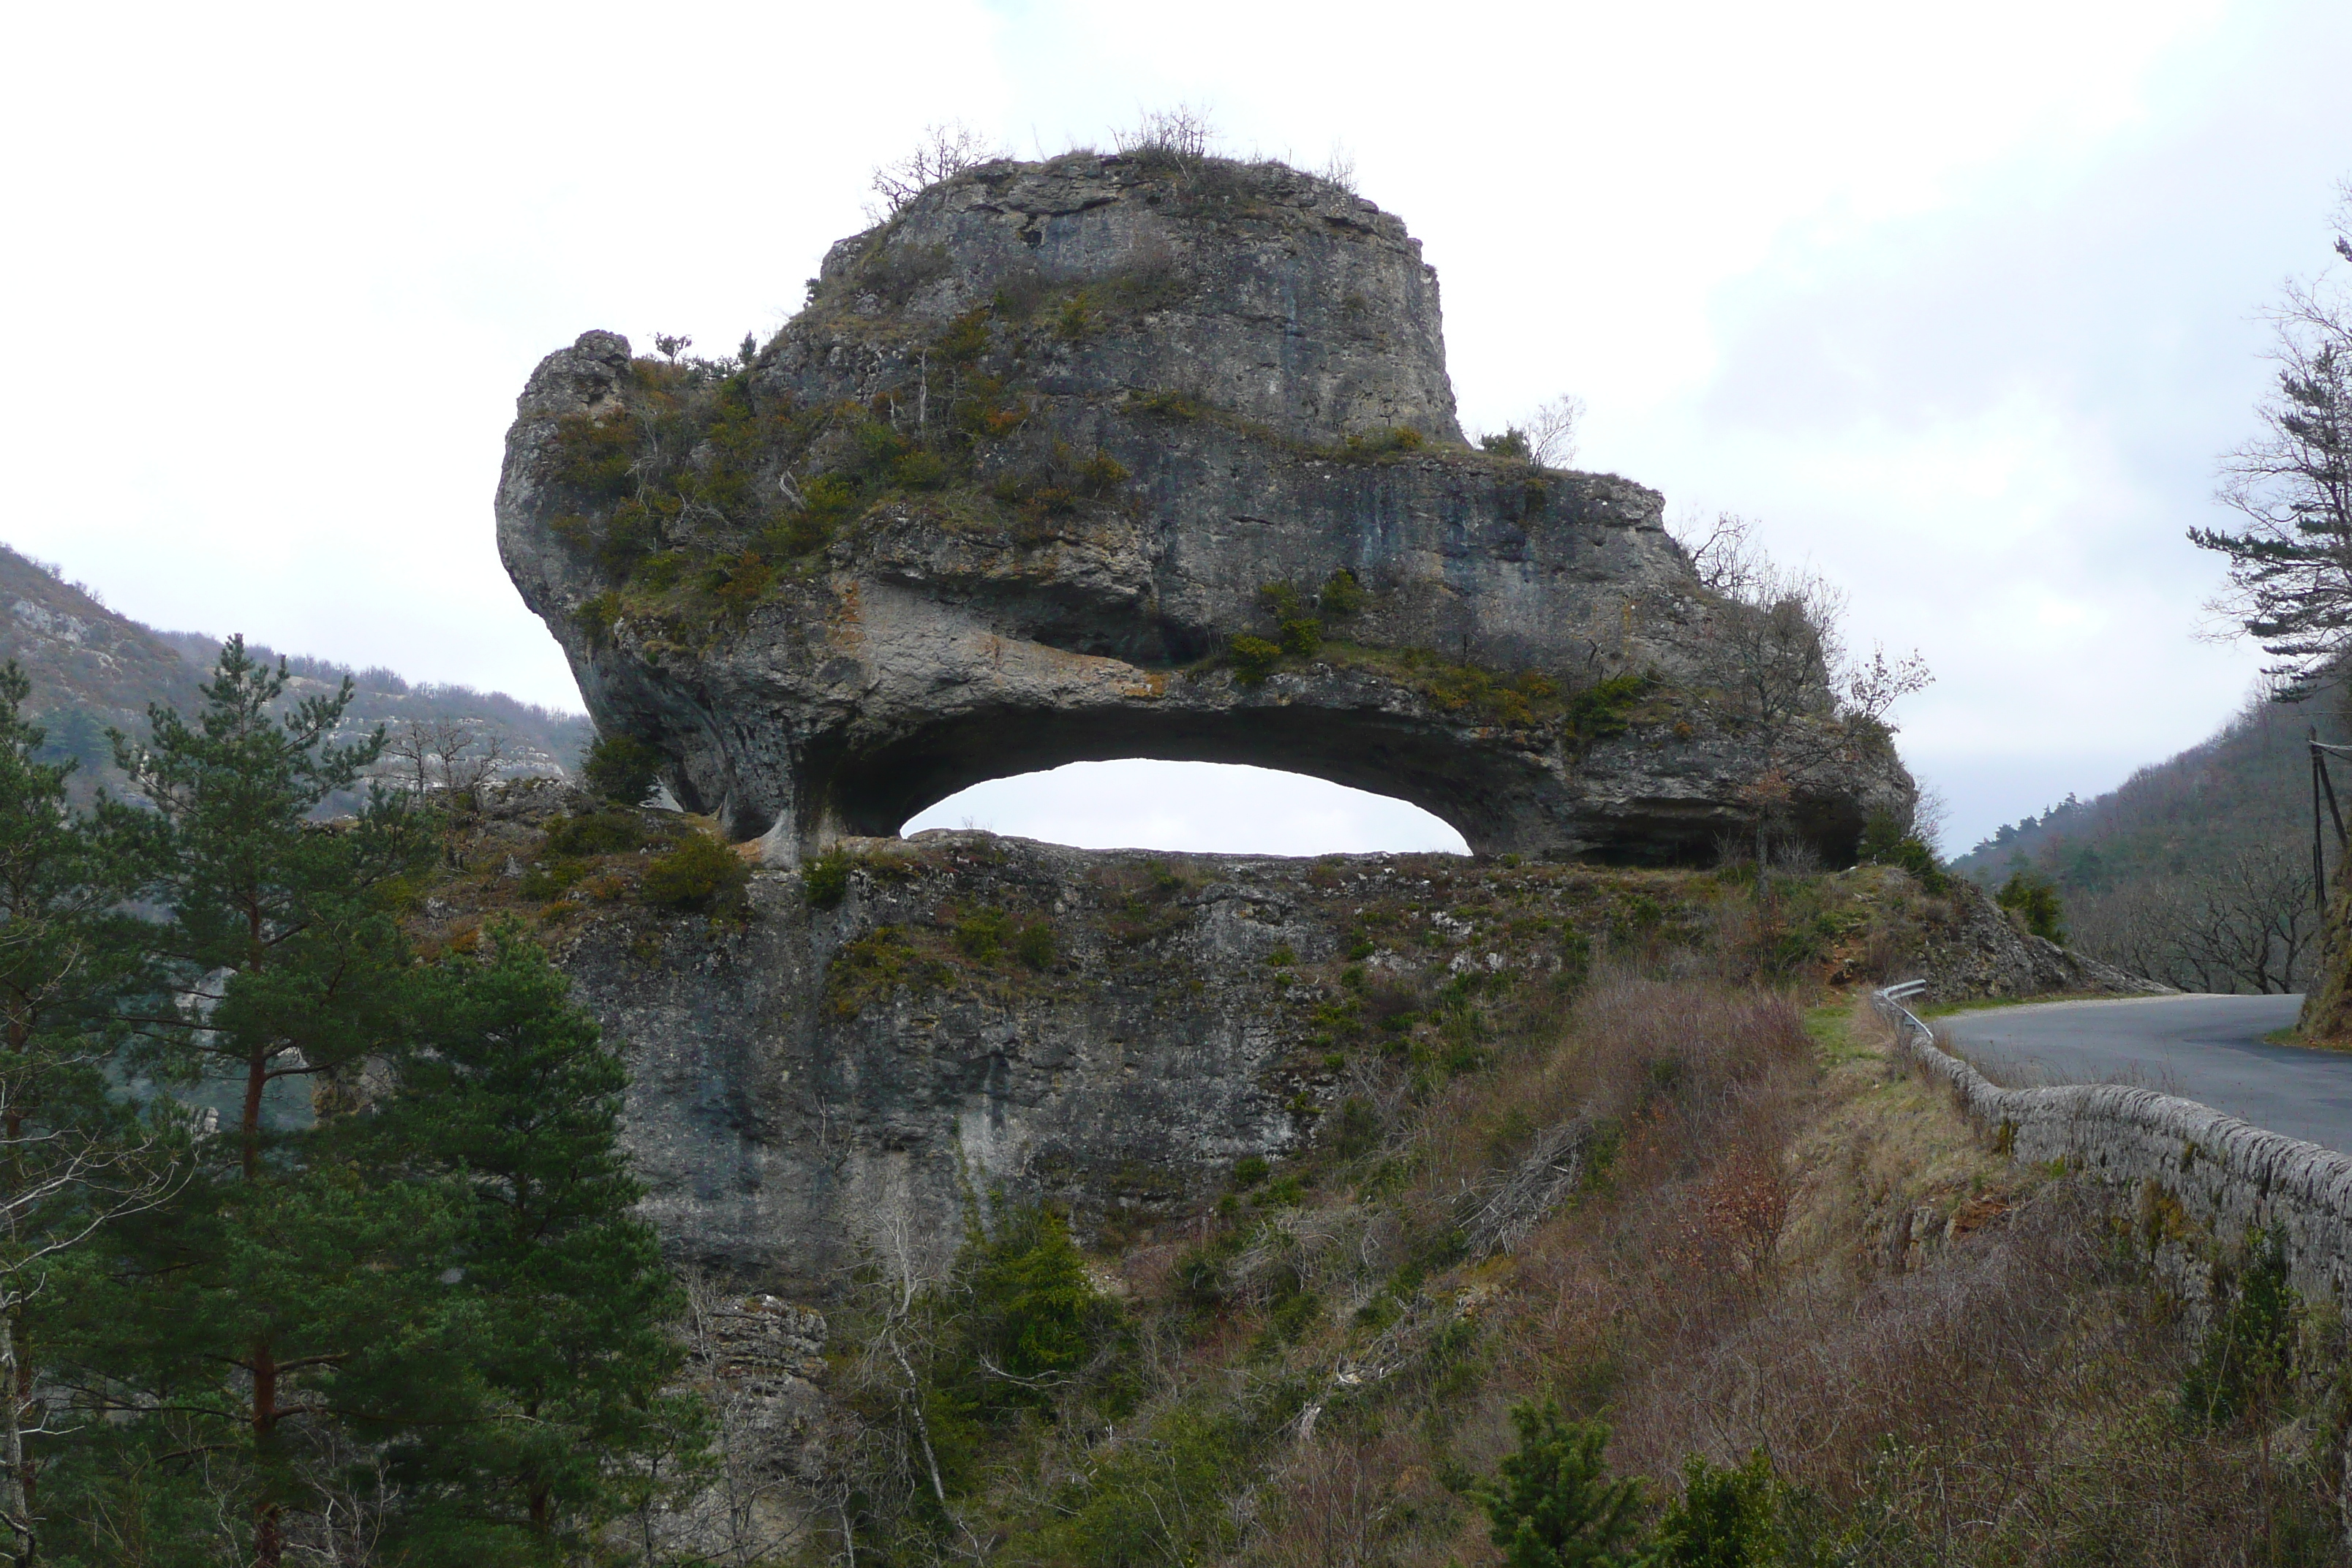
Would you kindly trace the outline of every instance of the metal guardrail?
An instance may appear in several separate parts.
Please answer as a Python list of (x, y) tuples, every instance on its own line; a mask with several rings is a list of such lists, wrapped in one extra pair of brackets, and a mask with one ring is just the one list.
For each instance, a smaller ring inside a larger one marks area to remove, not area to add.
[(1895, 1030), (1901, 1042), (1907, 1045), (1913, 1042), (1932, 1047), (1934, 1043), (1933, 1032), (1903, 1004), (1923, 993), (1929, 983), (1925, 979), (1917, 979), (1874, 990), (1872, 994), (1872, 1005)]

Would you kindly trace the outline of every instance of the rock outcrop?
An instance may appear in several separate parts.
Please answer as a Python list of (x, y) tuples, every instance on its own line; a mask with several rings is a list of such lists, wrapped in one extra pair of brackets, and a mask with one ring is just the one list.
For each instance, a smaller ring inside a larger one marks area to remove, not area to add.
[(1806, 976), (1833, 985), (1933, 973), (1951, 996), (2103, 988), (2102, 976), (2062, 954), (2054, 980), (2037, 979), (2049, 960), (1971, 888), (1930, 896), (1905, 871), (1882, 866), (1793, 881), (1763, 910), (1738, 875), (1391, 854), (1302, 858), (1085, 851), (970, 831), (855, 841), (802, 871), (755, 871), (743, 907), (715, 914), (647, 906), (646, 870), (690, 825), (665, 811), (617, 812), (563, 786), (534, 781), (506, 787), (487, 805), (473, 854), (488, 871), (445, 880), (412, 917), (428, 952), (477, 940), (486, 923), (520, 916), (538, 932), (632, 1068), (625, 1136), (667, 1253), (726, 1283), (808, 1300), (833, 1298), (861, 1246), (944, 1262), (989, 1194), (1055, 1205), (1087, 1243), (1109, 1252), (1181, 1240), (1247, 1169), (1276, 1184), (1307, 1139), (1363, 1152), (1381, 1146), (1400, 1102), (1556, 1024), (1594, 963)]
[(2172, 986), (2128, 972), (2020, 929), (1980, 886), (1965, 878), (1951, 877), (1945, 899), (1950, 920), (1924, 932), (1909, 975), (1927, 981), (1919, 1001), (1930, 1005), (1984, 999), (2086, 994), (2151, 995), (2177, 994)]
[(541, 363), (520, 399), (499, 495), (501, 552), (524, 595), (562, 642), (598, 722), (660, 748), (677, 796), (785, 865), (843, 837), (888, 836), (920, 809), (974, 782), (1077, 760), (1135, 756), (1257, 763), (1411, 799), (1459, 827), (1475, 850), (1635, 863), (1701, 863), (1755, 815), (1759, 775), (1790, 826), (1834, 863), (1848, 861), (1867, 811), (1906, 809), (1913, 788), (1881, 731), (1838, 725), (1825, 689), (1801, 705), (1822, 743), (1793, 764), (1705, 666), (1714, 601), (1661, 525), (1658, 495), (1616, 477), (1558, 471), (1464, 445), (1444, 367), (1435, 278), (1399, 219), (1332, 184), (1275, 164), (1087, 155), (980, 166), (925, 191), (886, 224), (834, 247), (802, 313), (744, 361), (641, 360), (619, 335), (594, 331)]

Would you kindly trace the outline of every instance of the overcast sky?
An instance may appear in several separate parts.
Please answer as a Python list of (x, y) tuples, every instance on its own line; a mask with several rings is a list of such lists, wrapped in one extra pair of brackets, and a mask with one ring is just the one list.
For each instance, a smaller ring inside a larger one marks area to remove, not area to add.
[[(1672, 516), (1737, 510), (1851, 591), (1855, 637), (1923, 651), (1938, 683), (1899, 712), (1906, 756), (1952, 803), (1951, 847), (2073, 791), (2086, 796), (2205, 735), (2243, 696), (2258, 657), (2191, 637), (2218, 574), (2181, 534), (2210, 521), (2214, 457), (2244, 437), (2264, 381), (2263, 304), (2326, 260), (2336, 182), (2352, 171), (2352, 5), (2197, 3), (1428, 6), (1244, 5), (20, 5), (6, 25), (0, 289), (23, 362), (0, 392), (1, 540), (55, 562), (134, 616), (577, 707), (569, 671), (497, 563), (489, 504), (512, 400), (537, 358), (589, 327), (688, 333), (716, 352), (782, 323), (831, 240), (861, 227), (867, 174), (935, 121), (965, 121), (1026, 156), (1097, 143), (1148, 107), (1204, 108), (1229, 148), (1316, 166), (1342, 148), (1366, 195), (1404, 216), (1441, 274), (1451, 367), (1466, 425), (1494, 428), (1560, 390), (1591, 406), (1580, 461), (1663, 489)], [(1428, 818), (1240, 775), (1118, 764), (949, 803), (934, 816), (1080, 841), (1314, 850), (1450, 841)]]

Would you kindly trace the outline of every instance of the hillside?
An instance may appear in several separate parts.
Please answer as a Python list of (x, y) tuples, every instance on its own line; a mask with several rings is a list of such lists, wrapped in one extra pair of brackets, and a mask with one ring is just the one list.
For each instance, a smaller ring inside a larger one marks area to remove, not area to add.
[[(414, 933), (425, 952), (472, 951), (501, 919), (531, 930), (632, 1064), (627, 1137), (669, 1253), (694, 1279), (693, 1373), (723, 1436), (710, 1491), (651, 1521), (673, 1564), (960, 1562), (1101, 1568), (1152, 1563), (1418, 1568), (1497, 1563), (1475, 1488), (1514, 1447), (1511, 1408), (1528, 1399), (1607, 1422), (1606, 1465), (1644, 1481), (1655, 1518), (1687, 1465), (1769, 1458), (1761, 1513), (1781, 1554), (1660, 1560), (1855, 1564), (2241, 1562), (2238, 1520), (2265, 1510), (2329, 1563), (2317, 1460), (2170, 1418), (2200, 1342), (2143, 1250), (2115, 1246), (2094, 1176), (2002, 1159), (1938, 1087), (1906, 1070), (1857, 988), (1926, 973), (1948, 996), (2095, 988), (2083, 977), (1999, 973), (2037, 956), (1965, 883), (1937, 894), (1889, 867), (1780, 878), (1418, 856), (1232, 857), (1079, 851), (971, 831), (857, 840), (799, 872), (751, 870), (731, 913), (667, 905), (652, 879), (685, 820), (528, 785), (497, 798), (461, 863), (436, 869)], [(1002, 1349), (1050, 1311), (1061, 1339), (1024, 1364)], [(2132, 1548), (2091, 1557), (2109, 1531)]]
[[(32, 681), (31, 716), (47, 731), (49, 754), (76, 760), (74, 794), (84, 804), (101, 787), (120, 795), (124, 778), (112, 763), (108, 730), (142, 735), (151, 703), (192, 710), (222, 640), (207, 633), (158, 630), (114, 612), (82, 584), (65, 582), (58, 571), (0, 543), (0, 660), (14, 660)], [(386, 668), (351, 669), (330, 661), (289, 654), (289, 700), (330, 690), (348, 675), (356, 691), (344, 727), (360, 733), (381, 723), (394, 731), (410, 723), (456, 723), (498, 737), (503, 755), (499, 777), (564, 777), (594, 731), (587, 718), (460, 686), (412, 683)], [(278, 651), (249, 639), (256, 655), (275, 662)]]
[(2074, 944), (2098, 956), (2190, 988), (2225, 991), (2295, 990), (2304, 985), (2315, 948), (2315, 906), (2310, 885), (2311, 794), (2306, 742), (2315, 729), (2322, 741), (2343, 741), (2346, 690), (2340, 683), (2299, 704), (2277, 704), (2258, 691), (2209, 739), (2163, 762), (2144, 766), (2115, 790), (2084, 802), (2074, 797), (2001, 828), (1954, 861), (1952, 868), (1990, 888), (2021, 870), (2055, 884)]

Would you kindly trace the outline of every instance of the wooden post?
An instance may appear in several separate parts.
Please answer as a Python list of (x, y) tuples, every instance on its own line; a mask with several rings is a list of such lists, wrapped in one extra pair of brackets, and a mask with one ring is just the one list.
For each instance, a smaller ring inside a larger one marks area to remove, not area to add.
[(2324, 765), (2315, 738), (2315, 726), (2309, 735), (2309, 752), (2312, 773), (2313, 820), (2313, 868), (2318, 914), (2324, 929), (2326, 913), (2326, 905), (2321, 816), (2321, 784)]

